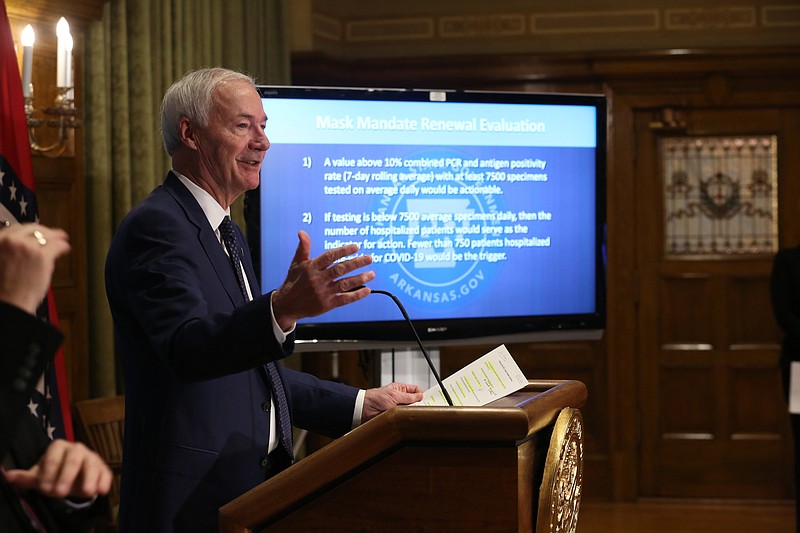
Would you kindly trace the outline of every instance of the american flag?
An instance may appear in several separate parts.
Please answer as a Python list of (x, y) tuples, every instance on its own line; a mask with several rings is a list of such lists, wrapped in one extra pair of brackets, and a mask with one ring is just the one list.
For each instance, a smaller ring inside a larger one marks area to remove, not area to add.
[[(39, 220), (34, 184), (31, 155), (28, 140), (26, 117), (24, 110), (21, 80), (9, 21), (4, 0), (0, 0), (0, 220), (6, 220), (12, 223), (35, 222)], [(65, 438), (69, 440), (74, 439), (66, 380), (63, 353), (59, 348), (53, 363), (48, 365), (29, 403), (31, 414), (39, 418), (43, 428), (50, 438)], [(59, 326), (51, 291), (37, 310), (39, 318)]]

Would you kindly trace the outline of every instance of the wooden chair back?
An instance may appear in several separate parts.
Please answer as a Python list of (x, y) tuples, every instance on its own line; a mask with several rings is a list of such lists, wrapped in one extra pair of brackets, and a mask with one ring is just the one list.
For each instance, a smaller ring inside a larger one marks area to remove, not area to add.
[(119, 507), (120, 483), (121, 477), (125, 406), (123, 395), (112, 397), (104, 397), (79, 401), (75, 403), (76, 421), (76, 429), (78, 438), (99, 454), (108, 464), (114, 475), (111, 490), (109, 494), (109, 515), (106, 525), (106, 531), (116, 531), (117, 516)]

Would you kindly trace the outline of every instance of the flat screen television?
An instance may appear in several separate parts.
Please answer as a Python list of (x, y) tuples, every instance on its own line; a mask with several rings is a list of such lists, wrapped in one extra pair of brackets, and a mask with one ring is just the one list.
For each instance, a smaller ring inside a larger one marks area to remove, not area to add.
[[(430, 90), (259, 86), (268, 121), (265, 129), (271, 143), (262, 167), (260, 187), (246, 194), (245, 205), (248, 238), (264, 292), (282, 284), (297, 245), (297, 231), (303, 229), (311, 236), (312, 257), (345, 243), (358, 242), (361, 254), (371, 254), (376, 278), (369, 286), (392, 293), (403, 303), (423, 342), (429, 346), (599, 338), (605, 325), (605, 251), (606, 101), (603, 95)], [(300, 322), (296, 328), (298, 350), (311, 350), (414, 346), (414, 335), (391, 299), (375, 293), (358, 302)]]

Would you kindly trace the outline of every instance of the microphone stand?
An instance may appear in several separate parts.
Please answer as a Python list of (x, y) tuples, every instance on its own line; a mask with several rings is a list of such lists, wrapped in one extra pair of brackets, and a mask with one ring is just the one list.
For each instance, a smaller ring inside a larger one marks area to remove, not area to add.
[(400, 300), (393, 294), (387, 291), (374, 289), (370, 289), (372, 293), (382, 294), (390, 297), (398, 307), (409, 325), (411, 330), (415, 337), (418, 345), (420, 348), (426, 360), (428, 365), (436, 380), (449, 406), (454, 406), (453, 402), (431, 360), (427, 351), (423, 345), (419, 336), (410, 318)]

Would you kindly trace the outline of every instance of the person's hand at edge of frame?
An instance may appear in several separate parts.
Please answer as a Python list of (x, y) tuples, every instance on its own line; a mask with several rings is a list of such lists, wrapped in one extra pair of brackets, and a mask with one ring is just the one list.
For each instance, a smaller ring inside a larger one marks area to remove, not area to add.
[(55, 267), (56, 260), (70, 251), (69, 235), (63, 230), (33, 223), (0, 225), (0, 280), (0, 300), (20, 308), (34, 315), (38, 307), (47, 293)]
[(4, 473), (7, 481), (13, 486), (21, 490), (36, 490), (45, 496), (55, 498), (63, 498), (90, 499), (96, 496), (108, 494), (110, 490), (113, 476), (110, 469), (98, 454), (79, 442), (71, 442), (61, 439), (55, 439), (48, 447), (37, 463), (29, 469), (12, 469)]

